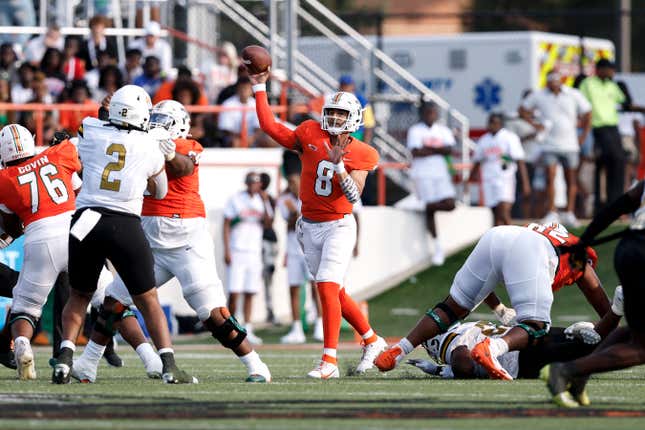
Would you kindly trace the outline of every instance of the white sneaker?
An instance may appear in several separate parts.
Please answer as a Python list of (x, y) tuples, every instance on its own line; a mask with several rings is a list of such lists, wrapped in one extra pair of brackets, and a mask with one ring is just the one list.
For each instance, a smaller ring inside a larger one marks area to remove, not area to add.
[(363, 346), (361, 360), (356, 369), (355, 372), (359, 374), (365, 373), (369, 369), (374, 368), (374, 361), (379, 354), (386, 349), (388, 345), (384, 339), (379, 336), (376, 341), (369, 344)]
[(551, 211), (543, 218), (541, 222), (544, 224), (557, 223), (561, 222), (560, 221), (560, 217), (558, 213), (554, 211)]
[(35, 380), (37, 376), (35, 367), (33, 351), (29, 342), (21, 340), (14, 343), (15, 360), (17, 365), (18, 376), (20, 380)]
[(152, 355), (149, 360), (143, 363), (147, 374), (148, 378), (153, 379), (161, 379), (163, 372), (163, 364), (158, 354), (154, 354), (154, 358)]
[(79, 358), (74, 360), (73, 365), (71, 371), (71, 376), (75, 379), (82, 383), (95, 383), (97, 376), (97, 371), (98, 363), (92, 363), (91, 360), (84, 359), (83, 354)]
[(292, 329), (289, 333), (282, 337), (281, 338), (281, 343), (284, 344), (302, 344), (306, 342), (306, 338), (303, 332), (301, 331), (294, 330)]
[(339, 370), (337, 366), (331, 363), (326, 362), (321, 360), (317, 366), (311, 371), (307, 375), (307, 377), (317, 379), (323, 379), (323, 380), (335, 378), (339, 378), (340, 376)]
[(437, 251), (436, 249), (434, 255), (433, 253), (432, 261), (432, 265), (435, 266), (441, 266), (443, 265), (445, 261), (445, 257), (443, 251), (438, 249)]
[(261, 345), (263, 344), (263, 340), (257, 336), (252, 332), (249, 331), (248, 330), (246, 340), (247, 338), (249, 342), (254, 345)]
[(562, 214), (562, 223), (568, 227), (570, 227), (575, 228), (580, 227), (581, 224), (574, 214), (573, 212), (566, 212)]
[(262, 362), (253, 369), (253, 370), (249, 372), (246, 382), (255, 383), (269, 383), (272, 379), (270, 371), (267, 365), (263, 362)]
[(319, 342), (323, 342), (324, 340), (324, 334), (322, 318), (318, 318), (315, 323), (313, 336), (314, 340), (318, 341)]

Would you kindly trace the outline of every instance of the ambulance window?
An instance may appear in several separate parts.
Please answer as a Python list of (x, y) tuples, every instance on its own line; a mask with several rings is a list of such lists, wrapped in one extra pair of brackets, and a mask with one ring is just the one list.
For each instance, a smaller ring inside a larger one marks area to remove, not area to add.
[(453, 50), (449, 51), (449, 65), (450, 69), (455, 70), (461, 70), (466, 68), (466, 51), (463, 49)]

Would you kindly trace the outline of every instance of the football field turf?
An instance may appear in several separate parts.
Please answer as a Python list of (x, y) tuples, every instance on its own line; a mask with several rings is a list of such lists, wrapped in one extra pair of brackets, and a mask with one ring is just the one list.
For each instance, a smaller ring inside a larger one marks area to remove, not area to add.
[[(99, 380), (94, 384), (51, 385), (48, 361), (50, 348), (36, 349), (39, 381), (18, 382), (13, 371), (0, 367), (0, 429), (86, 429), (90, 428), (155, 429), (356, 429), (519, 429), (645, 429), (645, 366), (594, 377), (588, 387), (593, 406), (565, 411), (552, 405), (542, 381), (520, 380), (511, 382), (491, 381), (447, 381), (427, 376), (415, 368), (405, 365), (385, 375), (374, 372), (363, 377), (349, 377), (344, 374), (359, 361), (360, 350), (346, 331), (339, 354), (342, 379), (324, 382), (309, 380), (304, 377), (320, 356), (321, 344), (289, 347), (266, 345), (257, 349), (272, 370), (274, 381), (270, 384), (246, 384), (244, 367), (229, 352), (213, 343), (211, 338), (202, 334), (188, 344), (177, 346), (178, 363), (201, 379), (199, 384), (170, 386), (146, 378), (137, 356), (123, 345), (120, 350), (127, 366), (117, 370), (101, 363)], [(389, 337), (402, 337), (428, 307), (445, 297), (454, 274), (468, 254), (467, 250), (448, 259), (445, 266), (428, 270), (388, 292), (370, 301), (370, 318), (375, 329)], [(555, 295), (554, 324), (564, 326), (581, 319), (594, 320), (593, 312), (576, 287), (568, 287)], [(599, 275), (611, 296), (617, 281), (612, 268), (614, 243), (598, 248), (600, 256)], [(276, 342), (287, 328), (261, 331), (265, 341)], [(485, 310), (478, 310), (475, 318), (491, 317)], [(425, 351), (419, 348), (412, 357), (424, 357)]]

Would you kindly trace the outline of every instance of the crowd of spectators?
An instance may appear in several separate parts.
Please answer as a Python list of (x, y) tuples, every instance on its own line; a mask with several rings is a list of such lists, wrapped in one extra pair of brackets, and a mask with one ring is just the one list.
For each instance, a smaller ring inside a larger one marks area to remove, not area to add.
[[(44, 112), (42, 138), (44, 142), (50, 141), (54, 132), (63, 129), (74, 136), (83, 117), (95, 114), (97, 104), (120, 87), (127, 84), (139, 85), (149, 93), (154, 103), (167, 99), (174, 99), (186, 105), (219, 105), (236, 109), (245, 106), (251, 110), (244, 114), (240, 110), (192, 114), (192, 135), (207, 147), (224, 147), (239, 146), (245, 143), (251, 146), (268, 146), (271, 140), (261, 133), (255, 112), (250, 82), (245, 69), (241, 67), (236, 47), (229, 42), (224, 42), (212, 62), (206, 61), (200, 70), (194, 70), (182, 65), (174, 65), (171, 45), (163, 37), (159, 22), (151, 21), (144, 27), (144, 36), (126, 43), (124, 60), (120, 62), (116, 38), (106, 35), (106, 28), (112, 26), (111, 20), (103, 16), (94, 16), (89, 21), (89, 36), (63, 35), (58, 25), (50, 25), (44, 34), (35, 36), (21, 44), (7, 42), (0, 44), (0, 102), (19, 104), (44, 103), (70, 103), (84, 106), (74, 110), (64, 109)], [(38, 131), (34, 111), (24, 110), (0, 110), (0, 126), (16, 121), (27, 127), (34, 134)]]

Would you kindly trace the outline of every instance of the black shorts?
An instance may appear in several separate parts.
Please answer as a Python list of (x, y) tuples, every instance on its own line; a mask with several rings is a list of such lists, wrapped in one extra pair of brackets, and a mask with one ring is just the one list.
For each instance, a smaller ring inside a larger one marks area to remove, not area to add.
[(645, 266), (645, 232), (639, 231), (634, 231), (627, 233), (617, 245), (614, 257), (614, 262), (616, 271), (623, 288), (625, 318), (630, 329), (641, 333), (645, 333), (645, 315), (643, 311), (643, 306), (645, 306), (645, 272), (643, 269)]
[[(142, 229), (140, 218), (135, 215), (99, 208), (90, 208), (102, 215), (98, 222), (82, 241), (70, 234), (69, 241), (69, 277), (72, 288), (78, 291), (90, 293), (96, 291), (99, 276), (106, 259), (110, 260), (132, 296), (142, 294), (155, 287), (154, 266), (154, 261), (151, 249)], [(77, 211), (72, 217), (72, 228), (80, 216), (88, 207)]]
[(539, 339), (536, 345), (528, 347), (520, 351), (519, 358), (519, 367), (518, 378), (530, 379), (534, 379), (538, 378), (541, 368), (550, 363), (555, 362), (561, 362), (573, 360), (591, 353), (596, 345), (588, 345), (578, 340), (568, 340), (564, 334), (564, 328), (556, 327), (552, 327), (547, 335)]
[(12, 291), (13, 287), (17, 284), (19, 273), (8, 266), (4, 264), (0, 263), (0, 296), (5, 297), (12, 298)]

